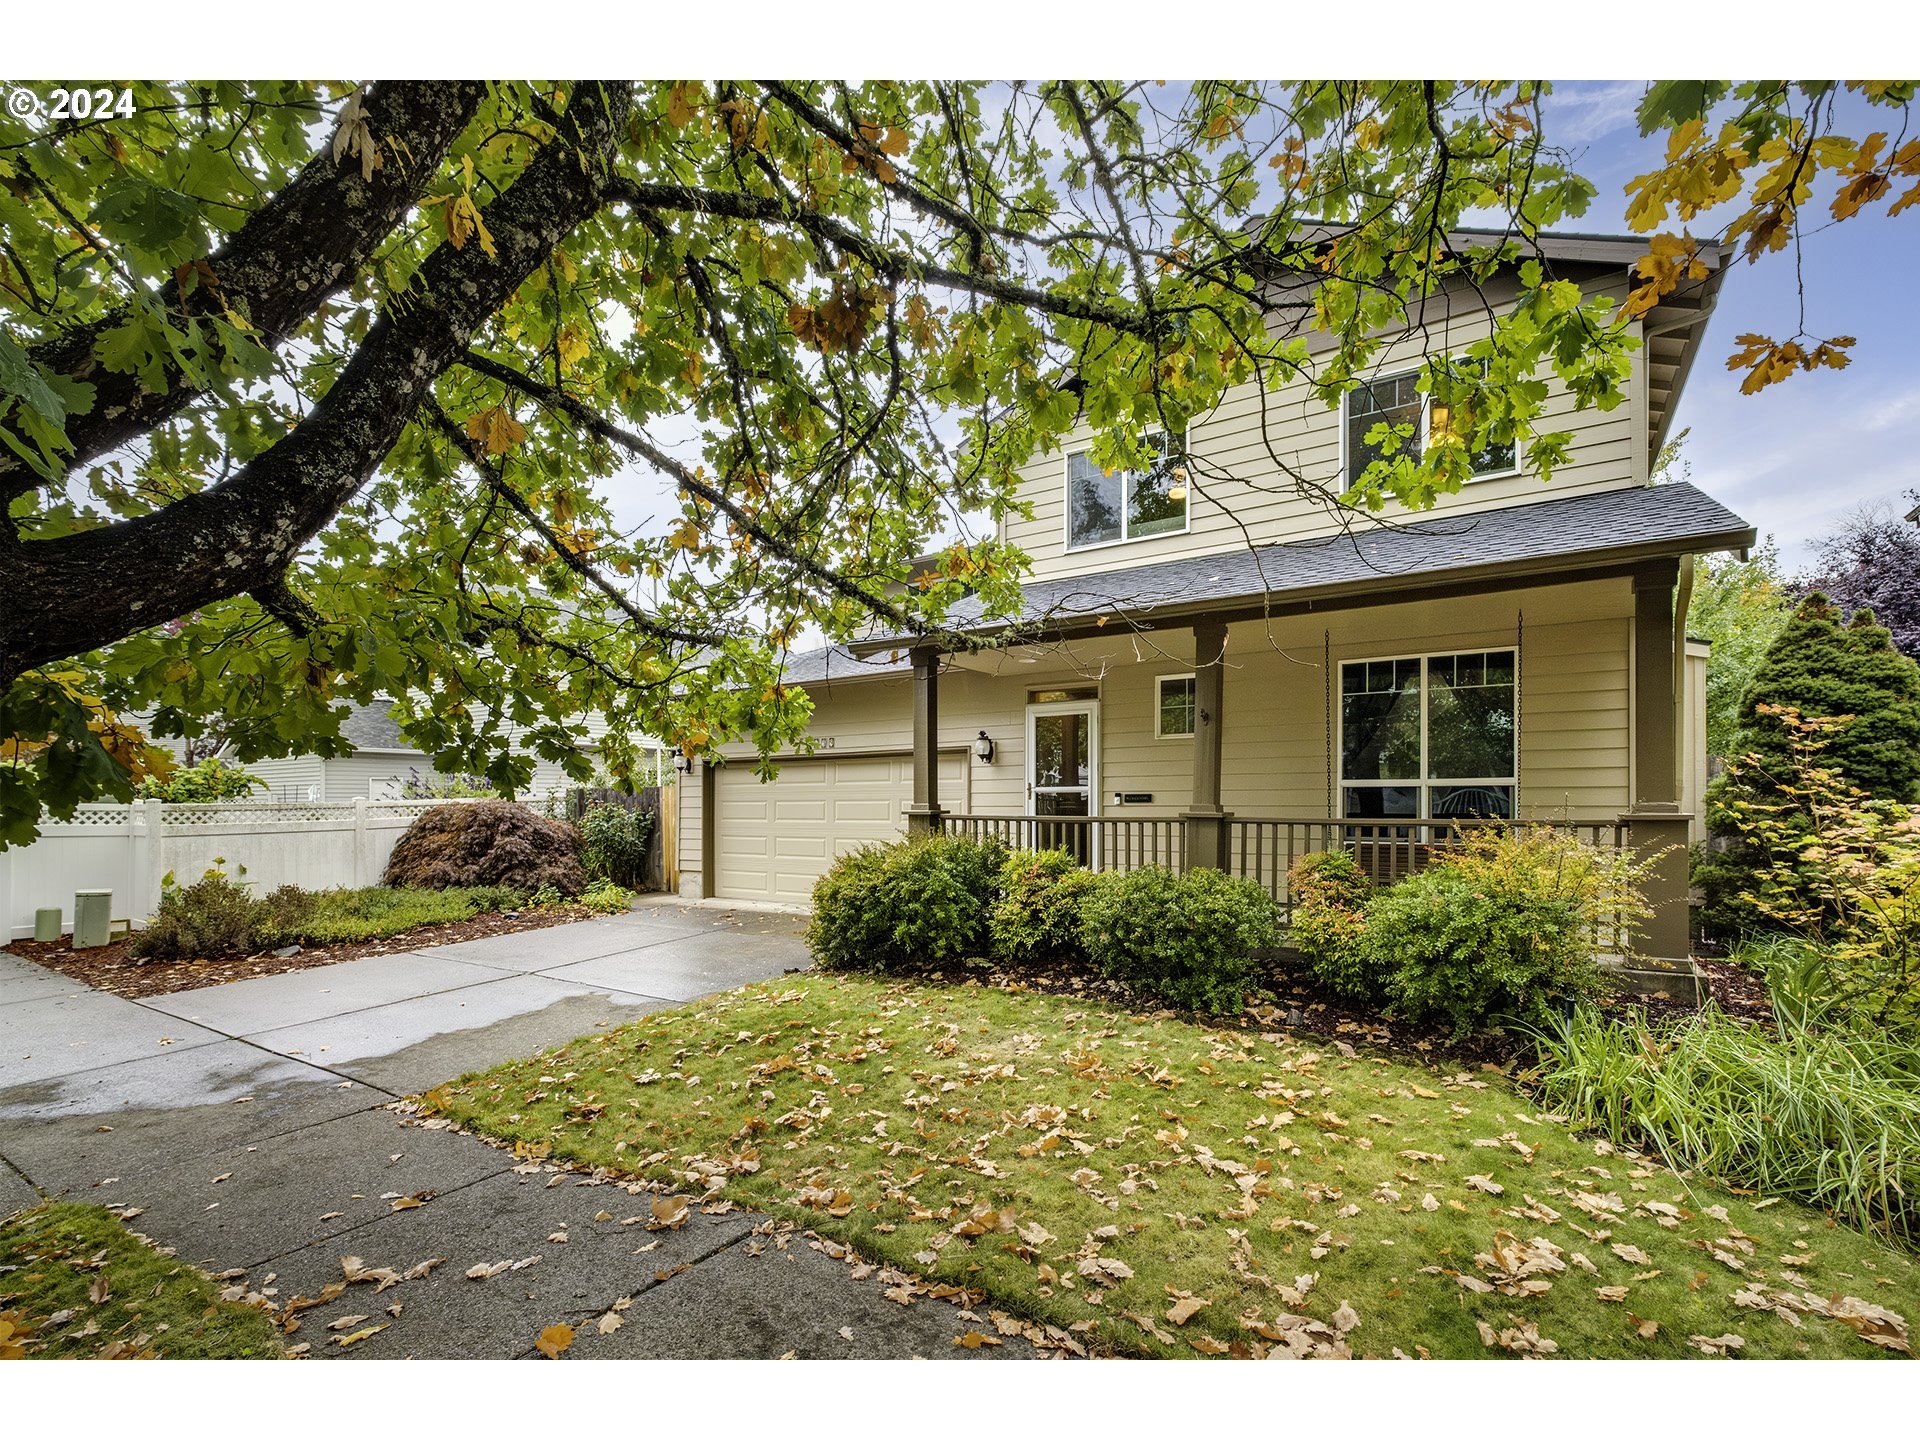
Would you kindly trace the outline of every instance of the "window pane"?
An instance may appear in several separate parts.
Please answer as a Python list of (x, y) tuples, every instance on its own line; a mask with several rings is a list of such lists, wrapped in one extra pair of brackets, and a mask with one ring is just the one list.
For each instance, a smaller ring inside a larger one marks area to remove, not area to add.
[(1089, 718), (1084, 712), (1034, 716), (1034, 783), (1036, 787), (1085, 787), (1088, 777), (1088, 752)]
[(1420, 787), (1414, 786), (1368, 786), (1364, 787), (1349, 787), (1344, 790), (1345, 818), (1360, 819), (1411, 817), (1419, 816)]
[(1182, 736), (1195, 734), (1195, 680), (1191, 677), (1161, 679), (1159, 683), (1159, 735), (1164, 736)]
[(1512, 817), (1513, 794), (1511, 786), (1436, 786), (1431, 787), (1432, 816), (1441, 818), (1458, 819), (1478, 818), (1505, 819)]
[(1122, 475), (1106, 475), (1088, 452), (1080, 451), (1068, 455), (1069, 548), (1115, 541), (1122, 538), (1121, 517)]
[(1472, 470), (1475, 475), (1505, 472), (1516, 468), (1516, 450), (1512, 441), (1504, 444), (1493, 444), (1472, 456)]
[(1363, 662), (1342, 666), (1342, 777), (1349, 780), (1414, 779), (1420, 775), (1419, 661), (1413, 660)]
[(1428, 731), (1429, 764), (1427, 774), (1435, 778), (1503, 778), (1516, 774), (1513, 652), (1434, 657), (1429, 661)]
[(1358, 478), (1372, 461), (1383, 453), (1383, 447), (1368, 444), (1365, 437), (1376, 424), (1409, 425), (1413, 427), (1411, 436), (1402, 440), (1395, 454), (1418, 459), (1420, 452), (1420, 426), (1423, 398), (1417, 389), (1418, 372), (1407, 373), (1362, 383), (1348, 395), (1348, 479), (1350, 483)]
[(1169, 452), (1163, 435), (1150, 442), (1163, 458), (1150, 471), (1129, 476), (1129, 502), (1126, 529), (1129, 538), (1182, 531), (1186, 525), (1188, 488), (1183, 458), (1178, 451)]

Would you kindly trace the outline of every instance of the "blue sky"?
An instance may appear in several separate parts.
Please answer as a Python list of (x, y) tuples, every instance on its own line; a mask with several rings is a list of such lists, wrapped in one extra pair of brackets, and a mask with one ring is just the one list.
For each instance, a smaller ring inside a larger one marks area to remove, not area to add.
[[(1854, 335), (1858, 340), (1849, 369), (1800, 375), (1751, 397), (1739, 394), (1740, 375), (1724, 368), (1736, 336), (1751, 331), (1783, 338), (1799, 328), (1794, 258), (1790, 251), (1732, 264), (1676, 416), (1675, 429), (1691, 429), (1685, 449), (1694, 482), (1775, 538), (1790, 570), (1812, 561), (1813, 544), (1863, 505), (1881, 502), (1908, 509), (1901, 492), (1920, 486), (1920, 255), (1920, 209), (1887, 221), (1882, 208), (1839, 225), (1815, 226), (1801, 246), (1809, 331), (1819, 336)], [(1625, 233), (1623, 184), (1661, 159), (1655, 141), (1640, 138), (1633, 113), (1644, 82), (1579, 82), (1557, 86), (1545, 109), (1548, 136), (1585, 152), (1578, 167), (1600, 190), (1580, 228)], [(1696, 223), (1695, 234), (1710, 234), (1714, 226)]]

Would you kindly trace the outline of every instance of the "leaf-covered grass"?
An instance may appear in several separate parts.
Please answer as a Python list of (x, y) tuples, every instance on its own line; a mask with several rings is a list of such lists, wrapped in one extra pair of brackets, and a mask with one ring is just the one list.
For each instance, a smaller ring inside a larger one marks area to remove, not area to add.
[(605, 1167), (797, 1219), (873, 1259), (984, 1293), (984, 1305), (1070, 1330), (1092, 1349), (1124, 1354), (1262, 1353), (1272, 1348), (1446, 1357), (1505, 1355), (1546, 1341), (1564, 1356), (1680, 1357), (1735, 1335), (1745, 1356), (1870, 1356), (1894, 1353), (1920, 1297), (1916, 1260), (1789, 1201), (1731, 1195), (1570, 1133), (1497, 1073), (1449, 1073), (1253, 1032), (1219, 1031), (1065, 999), (969, 986), (948, 989), (818, 975), (735, 992), (441, 1087), (424, 1098), (439, 1114), (562, 1160)]
[(0, 1358), (284, 1358), (282, 1343), (270, 1319), (257, 1309), (220, 1299), (220, 1285), (190, 1264), (162, 1253), (102, 1207), (87, 1204), (57, 1203), (22, 1212), (0, 1226)]
[(518, 907), (526, 900), (522, 892), (503, 886), (437, 889), (373, 886), (357, 889), (337, 889), (314, 893), (310, 910), (284, 926), (283, 940), (311, 945), (360, 943), (394, 936), (425, 926), (465, 920), (482, 913)]

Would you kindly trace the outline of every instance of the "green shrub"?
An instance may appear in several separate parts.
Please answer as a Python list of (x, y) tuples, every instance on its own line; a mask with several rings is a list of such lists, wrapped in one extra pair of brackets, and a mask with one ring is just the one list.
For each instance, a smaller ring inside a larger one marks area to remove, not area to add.
[(1121, 980), (1144, 998), (1205, 1013), (1238, 1012), (1256, 974), (1255, 951), (1272, 947), (1279, 937), (1278, 906), (1257, 882), (1198, 867), (1181, 876), (1161, 867), (1146, 867), (1132, 872), (1100, 874), (1081, 902), (1082, 933), (1088, 954), (1106, 975)]
[(1002, 865), (998, 879), (1000, 897), (995, 903), (988, 924), (993, 957), (1012, 964), (1055, 963), (1085, 957), (1080, 931), (1080, 903), (1097, 880), (1066, 851), (1057, 849), (1042, 851), (1013, 851)]
[(634, 896), (632, 891), (608, 879), (595, 879), (575, 900), (597, 913), (606, 914), (625, 913), (631, 909)]
[(1582, 1129), (1599, 1130), (1615, 1142), (1653, 1150), (1679, 1171), (1695, 1170), (1742, 1191), (1801, 1199), (1827, 1208), (1849, 1224), (1913, 1243), (1920, 1239), (1920, 1046), (1907, 1036), (1802, 1029), (1778, 1006), (1779, 1036), (1733, 1020), (1713, 1007), (1655, 1034), (1603, 1018), (1586, 1007), (1567, 1024), (1542, 1027), (1539, 1084), (1543, 1101)]
[[(377, 886), (358, 889), (338, 889), (310, 894), (286, 886), (266, 898), (273, 941), (317, 946), (362, 943), (399, 935), (424, 926), (451, 923), (519, 906), (523, 899), (521, 892), (505, 887), (457, 887), (439, 890)], [(271, 913), (277, 900), (291, 893), (280, 914)]]
[[(1777, 920), (1760, 898), (1779, 899), (1779, 860), (1814, 823), (1813, 798), (1797, 783), (1811, 747), (1838, 786), (1856, 789), (1862, 799), (1904, 805), (1920, 796), (1920, 666), (1899, 652), (1868, 610), (1860, 610), (1847, 625), (1825, 596), (1807, 595), (1768, 650), (1739, 706), (1740, 727), (1732, 742), (1729, 770), (1710, 785), (1704, 801), (1708, 828), (1733, 843), (1703, 855), (1693, 877), (1707, 897), (1703, 917), (1711, 931), (1730, 938), (1778, 927)], [(1762, 832), (1751, 823), (1759, 815), (1775, 822)], [(1764, 883), (1774, 888), (1771, 898), (1756, 895)]]
[(625, 808), (612, 803), (600, 803), (589, 807), (579, 824), (582, 840), (581, 859), (589, 875), (632, 890), (643, 884), (646, 859), (657, 816), (651, 811)]
[(1588, 937), (1581, 932), (1576, 907), (1566, 899), (1548, 895), (1495, 892), (1451, 866), (1435, 865), (1383, 893), (1368, 908), (1357, 964), (1386, 973), (1390, 1010), (1418, 1021), (1450, 1023), (1456, 1039), (1497, 1018), (1543, 1018), (1552, 1001), (1564, 995), (1598, 992), (1600, 979)]
[(144, 779), (135, 794), (142, 799), (158, 799), (170, 803), (207, 803), (246, 797), (255, 789), (265, 790), (269, 788), (266, 782), (216, 757), (210, 757), (193, 766), (175, 769), (165, 781), (152, 776)]
[[(1813, 718), (1760, 706), (1793, 740), (1788, 756), (1762, 778), (1759, 757), (1736, 763), (1720, 798), (1723, 814), (1741, 838), (1740, 902), (1771, 934), (1737, 952), (1768, 961), (1764, 968), (1830, 1021), (1875, 1029), (1890, 1027), (1920, 1032), (1920, 813), (1893, 801), (1873, 798), (1843, 778), (1829, 763), (1832, 740), (1852, 726), (1843, 718)], [(1790, 803), (1768, 798), (1770, 788), (1784, 788)]]
[(1600, 993), (1605, 983), (1595, 955), (1598, 949), (1629, 953), (1633, 924), (1648, 912), (1638, 887), (1653, 860), (1584, 843), (1570, 833), (1547, 829), (1523, 832), (1494, 827), (1475, 832), (1424, 870), (1378, 895), (1368, 904), (1352, 963), (1365, 973), (1385, 975), (1390, 1010), (1420, 1021), (1449, 1023), (1457, 1038), (1498, 1018), (1541, 1019), (1563, 998)]
[(997, 895), (999, 873), (1008, 855), (1005, 845), (996, 839), (932, 836), (883, 847), (867, 846), (843, 855), (815, 885), (808, 943), (816, 963), (825, 969), (893, 971), (958, 960), (985, 953), (988, 919)]
[(1364, 911), (1375, 887), (1349, 851), (1330, 851), (1304, 856), (1291, 867), (1288, 877), (1291, 913), (1288, 938), (1307, 960), (1318, 983), (1345, 999), (1373, 1003), (1384, 998), (1387, 973), (1368, 968), (1366, 962), (1374, 957), (1358, 943), (1365, 924)]
[(158, 911), (144, 928), (132, 937), (128, 950), (136, 959), (154, 961), (212, 959), (251, 954), (261, 949), (268, 910), (240, 883), (216, 868), (207, 870), (199, 881), (181, 888), (167, 876)]

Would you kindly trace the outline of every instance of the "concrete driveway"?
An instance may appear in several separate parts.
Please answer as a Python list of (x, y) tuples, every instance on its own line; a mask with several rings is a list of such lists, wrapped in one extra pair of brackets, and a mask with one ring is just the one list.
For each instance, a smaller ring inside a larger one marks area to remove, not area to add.
[[(571, 1357), (948, 1356), (1032, 1353), (1022, 1342), (971, 1352), (952, 1341), (977, 1323), (943, 1302), (900, 1306), (880, 1293), (899, 1277), (850, 1265), (804, 1237), (773, 1234), (761, 1215), (693, 1213), (683, 1227), (654, 1234), (620, 1221), (648, 1211), (648, 1198), (592, 1177), (529, 1164), (471, 1137), (405, 1123), (388, 1105), (446, 1080), (659, 1010), (806, 966), (799, 919), (656, 901), (616, 917), (378, 957), (137, 1001), (95, 991), (0, 952), (0, 1215), (58, 1196), (137, 1208), (136, 1228), (214, 1273), (245, 1268), (248, 1284), (282, 1302), (342, 1278), (342, 1256), (400, 1272), (439, 1256), (445, 1263), (375, 1299), (367, 1284), (305, 1314), (299, 1335), (317, 1355), (501, 1358), (529, 1355), (542, 1328), (560, 1322), (582, 1327)], [(380, 1309), (387, 1328), (346, 1351), (326, 1327), (333, 1314)], [(505, 1261), (524, 1263), (479, 1282), (465, 1272)], [(623, 1300), (619, 1324), (603, 1334), (592, 1322)], [(392, 1201), (430, 1193), (425, 1203), (394, 1211)]]

